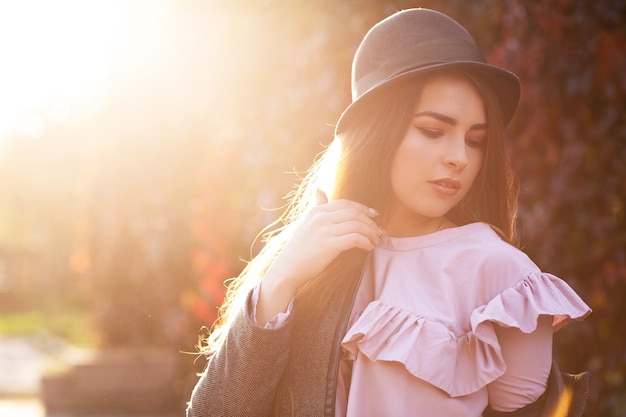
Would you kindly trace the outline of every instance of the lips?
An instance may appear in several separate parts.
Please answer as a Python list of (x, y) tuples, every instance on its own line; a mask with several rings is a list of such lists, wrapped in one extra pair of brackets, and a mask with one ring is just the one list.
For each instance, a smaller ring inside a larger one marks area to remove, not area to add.
[(439, 179), (428, 182), (434, 190), (439, 193), (448, 196), (454, 196), (460, 190), (461, 186), (460, 181), (452, 179), (447, 178), (443, 179)]

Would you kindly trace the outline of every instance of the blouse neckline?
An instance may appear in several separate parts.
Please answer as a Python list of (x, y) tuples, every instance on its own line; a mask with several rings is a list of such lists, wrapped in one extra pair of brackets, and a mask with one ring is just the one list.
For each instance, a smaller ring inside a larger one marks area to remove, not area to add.
[(477, 222), (441, 230), (426, 235), (407, 237), (394, 237), (383, 235), (380, 239), (379, 248), (395, 251), (409, 251), (437, 245), (454, 240), (464, 235), (488, 231), (495, 234), (491, 227), (486, 224), (481, 222)]

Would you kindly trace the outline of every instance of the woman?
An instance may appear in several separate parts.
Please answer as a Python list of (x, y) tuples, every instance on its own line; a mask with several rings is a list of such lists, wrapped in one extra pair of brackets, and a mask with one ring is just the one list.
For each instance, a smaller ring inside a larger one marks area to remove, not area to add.
[(504, 153), (503, 132), (516, 110), (520, 85), (516, 75), (485, 63), (470, 35), (456, 22), (439, 12), (412, 8), (395, 14), (373, 27), (364, 38), (353, 61), (353, 101), (340, 118), (333, 143), (304, 179), (282, 219), (284, 227), (269, 236), (266, 246), (231, 286), (221, 321), (206, 343), (210, 362), (193, 392), (187, 416), (360, 416), (542, 416), (561, 411), (564, 416), (581, 414), (588, 375), (578, 376), (576, 403), (562, 403), (570, 377), (562, 375), (552, 361), (552, 333), (571, 319), (582, 319), (591, 311), (563, 281), (538, 269), (514, 244), (514, 198)]

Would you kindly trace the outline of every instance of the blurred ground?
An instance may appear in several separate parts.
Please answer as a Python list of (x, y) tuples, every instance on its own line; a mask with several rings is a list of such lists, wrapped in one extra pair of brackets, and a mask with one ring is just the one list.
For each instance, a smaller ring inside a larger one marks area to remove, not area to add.
[[(57, 344), (56, 350), (61, 347), (55, 339), (39, 336), (29, 336), (23, 337), (13, 336), (0, 338), (0, 417), (45, 417), (44, 407), (37, 397), (38, 393), (40, 376), (44, 370), (50, 356), (51, 343)], [(44, 347), (48, 342), (48, 349)]]
[[(40, 380), (43, 372), (55, 372), (61, 370), (64, 364), (73, 361), (79, 361), (88, 357), (93, 352), (89, 350), (69, 346), (59, 339), (43, 333), (33, 335), (0, 337), (0, 417), (88, 417), (90, 416), (67, 414), (47, 414), (44, 406), (39, 397)], [(135, 417), (128, 415), (98, 414), (98, 417)], [(170, 415), (166, 416), (156, 416), (144, 415), (141, 417), (175, 417)]]
[(44, 333), (21, 336), (5, 336), (0, 338), (0, 417), (46, 417), (45, 409), (38, 396), (41, 376), (46, 370), (52, 370), (59, 365), (64, 357), (74, 354), (79, 355), (79, 350), (69, 347), (59, 339)]
[(49, 356), (43, 348), (41, 344), (43, 340), (37, 336), (20, 337), (14, 336), (0, 338), (0, 368), (2, 371), (0, 374), (0, 393), (3, 397), (31, 395), (35, 394), (38, 390), (39, 378), (44, 369), (46, 361)]
[(44, 408), (40, 401), (36, 398), (25, 398), (21, 399), (0, 399), (0, 417), (42, 417), (46, 416)]

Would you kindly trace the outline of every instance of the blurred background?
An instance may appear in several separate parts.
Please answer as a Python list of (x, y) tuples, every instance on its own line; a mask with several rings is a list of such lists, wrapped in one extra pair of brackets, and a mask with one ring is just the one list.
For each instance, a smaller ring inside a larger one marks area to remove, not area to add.
[(356, 47), (370, 26), (399, 9), (419, 6), (437, 9), (457, 19), (472, 33), (490, 61), (518, 73), (523, 83), (522, 103), (507, 135), (511, 164), (520, 181), (520, 225), (524, 250), (545, 270), (565, 278), (595, 311), (583, 323), (574, 323), (557, 334), (555, 354), (564, 370), (594, 372), (586, 416), (626, 416), (626, 218), (626, 3), (618, 0), (441, 0), (437, 1), (329, 0), (53, 0), (0, 1), (0, 417), (116, 413), (120, 415), (180, 415), (205, 360), (194, 354), (199, 336), (211, 325), (224, 293), (224, 280), (237, 274), (259, 248), (253, 241), (260, 230), (278, 216), (292, 185), (332, 137), (334, 123), (350, 99), (350, 64)]

